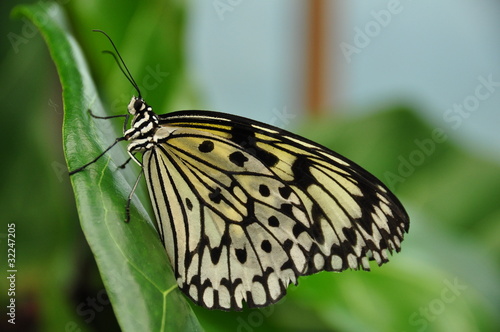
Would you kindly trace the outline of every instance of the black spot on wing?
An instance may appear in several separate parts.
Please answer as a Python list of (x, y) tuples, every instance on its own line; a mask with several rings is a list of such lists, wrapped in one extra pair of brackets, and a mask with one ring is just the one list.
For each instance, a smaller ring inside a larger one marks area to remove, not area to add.
[(293, 218), (293, 205), (288, 203), (283, 203), (280, 207), (280, 211), (286, 215)]
[(235, 125), (231, 130), (231, 135), (230, 140), (238, 145), (242, 148), (248, 153), (254, 156), (262, 162), (269, 167), (276, 165), (279, 159), (276, 155), (257, 146), (257, 140), (253, 131), (248, 128), (241, 126)]
[(265, 251), (266, 253), (270, 253), (272, 251), (272, 247), (271, 243), (267, 240), (263, 240), (261, 244), (261, 249)]
[(342, 230), (342, 231), (344, 235), (351, 245), (356, 245), (357, 239), (356, 232), (353, 228), (345, 227)]
[(235, 251), (236, 256), (238, 260), (241, 264), (244, 264), (246, 262), (247, 258), (247, 252), (245, 248), (239, 249), (236, 248)]
[(293, 227), (292, 231), (294, 236), (295, 236), (297, 239), (302, 232), (307, 232), (307, 228), (302, 224), (303, 223), (297, 222)]
[(220, 259), (223, 246), (219, 246), (212, 249), (210, 251), (211, 260), (214, 265), (218, 264), (219, 260)]
[(268, 222), (271, 227), (279, 227), (280, 224), (278, 218), (276, 216), (272, 216), (268, 218)]
[(212, 141), (206, 140), (205, 139), (198, 147), (199, 151), (205, 153), (211, 152), (214, 148), (214, 144)]
[(308, 158), (304, 156), (298, 155), (296, 160), (292, 164), (291, 168), (294, 179), (294, 183), (300, 188), (304, 190), (311, 185), (316, 183), (316, 179), (314, 177), (310, 172), (311, 162)]
[(245, 162), (249, 161), (248, 160), (248, 159), (242, 152), (238, 151), (237, 151), (235, 152), (234, 152), (229, 155), (229, 160), (234, 164), (240, 167), (243, 167)]
[(190, 211), (192, 210), (193, 206), (193, 205), (190, 199), (188, 198), (185, 199), (187, 209)]
[(264, 197), (268, 197), (270, 195), (270, 191), (268, 186), (263, 184), (262, 183), (259, 187), (259, 193)]
[(223, 197), (221, 193), (221, 189), (220, 188), (216, 188), (214, 191), (209, 194), (209, 199), (213, 202), (217, 204), (220, 203), (220, 202), (222, 198)]
[(282, 198), (287, 199), (288, 199), (292, 191), (292, 189), (288, 186), (283, 186), (285, 187), (281, 187), (278, 189), (280, 194)]
[(262, 149), (258, 148), (258, 150), (256, 150), (256, 157), (263, 162), (266, 166), (271, 167), (275, 165), (276, 165), (279, 160), (278, 157), (271, 153)]

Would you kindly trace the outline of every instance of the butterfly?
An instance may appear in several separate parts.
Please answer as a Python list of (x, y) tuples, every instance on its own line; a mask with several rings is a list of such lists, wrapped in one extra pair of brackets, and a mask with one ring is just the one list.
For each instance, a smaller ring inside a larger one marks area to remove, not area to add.
[[(244, 302), (249, 307), (262, 307), (278, 302), (285, 294), (289, 284), (297, 284), (298, 277), (324, 271), (340, 272), (349, 269), (370, 270), (369, 259), (380, 265), (388, 261), (388, 253), (399, 252), (405, 234), (409, 229), (409, 218), (402, 204), (381, 181), (353, 162), (321, 145), (282, 129), (243, 117), (211, 111), (180, 111), (159, 115), (142, 99), (139, 89), (109, 36), (105, 34), (112, 44), (123, 66), (122, 71), (138, 92), (138, 97), (132, 97), (125, 118), (125, 125), (132, 115), (130, 128), (96, 159), (69, 173), (78, 173), (97, 160), (119, 141), (128, 141), (129, 157), (142, 167), (157, 223), (158, 233), (170, 260), (179, 287), (193, 302), (210, 309), (241, 310)], [(130, 201), (130, 196), (127, 205), (127, 219)]]

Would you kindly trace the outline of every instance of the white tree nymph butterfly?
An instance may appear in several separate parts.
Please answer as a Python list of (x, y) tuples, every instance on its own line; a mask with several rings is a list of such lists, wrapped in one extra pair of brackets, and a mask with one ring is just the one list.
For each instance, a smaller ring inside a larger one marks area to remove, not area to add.
[[(379, 266), (388, 261), (388, 252), (399, 252), (404, 235), (409, 230), (409, 218), (400, 202), (379, 180), (355, 163), (323, 146), (282, 129), (238, 116), (208, 111), (181, 111), (158, 115), (142, 98), (138, 87), (110, 39), (126, 77), (137, 90), (138, 96), (131, 99), (124, 123), (132, 116), (131, 127), (96, 159), (69, 173), (74, 175), (96, 161), (118, 142), (127, 140), (130, 157), (142, 166), (156, 219), (158, 231), (172, 265), (179, 288), (196, 303), (210, 309), (241, 310), (244, 302), (250, 307), (262, 307), (276, 302), (283, 297), (289, 284), (297, 284), (298, 277), (325, 270), (339, 272), (350, 268), (369, 270), (369, 260), (375, 260)], [(130, 198), (127, 202), (127, 215)]]

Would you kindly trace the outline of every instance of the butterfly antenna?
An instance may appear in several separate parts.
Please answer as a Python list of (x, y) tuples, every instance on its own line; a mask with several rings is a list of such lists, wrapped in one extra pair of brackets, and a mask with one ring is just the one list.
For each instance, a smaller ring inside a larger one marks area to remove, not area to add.
[(93, 32), (97, 32), (101, 33), (107, 37), (114, 49), (116, 53), (115, 55), (114, 53), (107, 51), (104, 52), (112, 54), (120, 69), (125, 76), (128, 80), (131, 83), (138, 93), (138, 98), (141, 98), (141, 93), (139, 88), (128, 68), (125, 63), (118, 50), (113, 41), (109, 35), (103, 31), (98, 29), (94, 29)]

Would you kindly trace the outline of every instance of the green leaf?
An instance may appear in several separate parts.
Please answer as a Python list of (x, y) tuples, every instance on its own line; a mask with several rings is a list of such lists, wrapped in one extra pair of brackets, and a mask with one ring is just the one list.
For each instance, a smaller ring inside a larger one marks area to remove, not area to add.
[[(125, 170), (119, 170), (113, 161), (122, 162), (128, 158), (121, 145), (83, 171), (71, 176), (82, 228), (95, 257), (109, 297), (121, 328), (125, 331), (194, 331), (202, 329), (186, 300), (177, 287), (166, 253), (159, 239), (148, 210), (149, 202), (145, 192), (140, 190), (132, 201), (131, 220), (128, 224), (124, 222), (125, 212), (124, 206), (139, 169), (130, 163)], [(64, 114), (63, 137), (65, 156), (70, 170), (74, 169), (93, 159), (120, 135), (114, 128), (109, 120), (94, 119), (87, 113), (88, 108), (98, 115), (107, 115), (106, 109), (99, 98), (83, 55), (75, 39), (70, 32), (64, 13), (59, 5), (40, 2), (34, 5), (16, 7), (13, 12), (15, 16), (28, 18), (40, 31), (47, 44), (58, 71), (63, 91)]]

